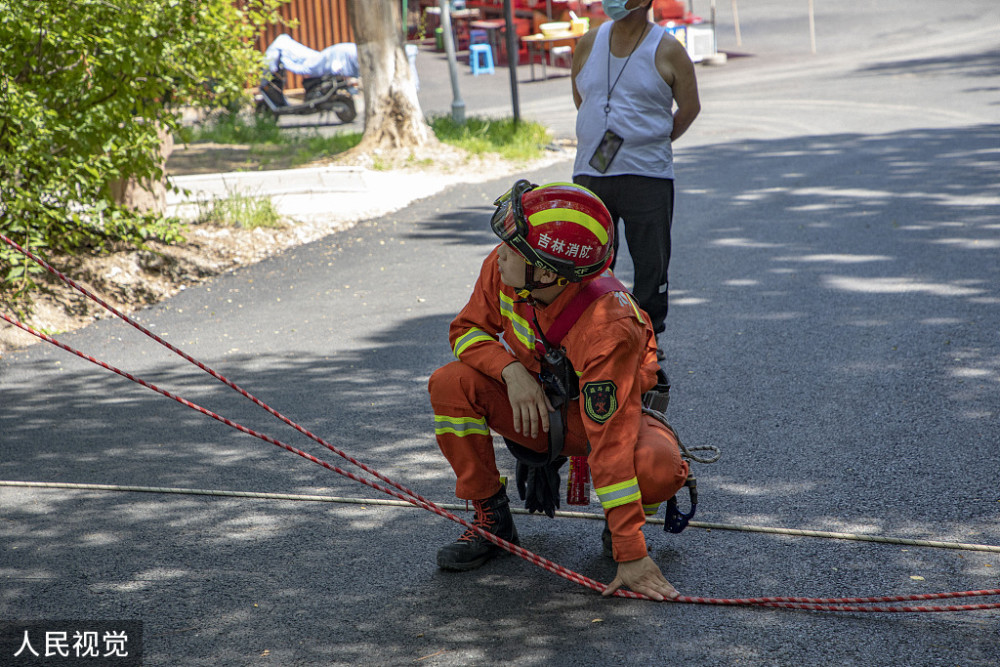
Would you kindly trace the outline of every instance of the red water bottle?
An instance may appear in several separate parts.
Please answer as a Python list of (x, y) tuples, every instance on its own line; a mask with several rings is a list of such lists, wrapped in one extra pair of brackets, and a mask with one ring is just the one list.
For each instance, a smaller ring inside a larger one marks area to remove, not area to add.
[(567, 486), (567, 504), (581, 506), (589, 505), (590, 495), (590, 472), (587, 456), (573, 456), (569, 458), (569, 472)]

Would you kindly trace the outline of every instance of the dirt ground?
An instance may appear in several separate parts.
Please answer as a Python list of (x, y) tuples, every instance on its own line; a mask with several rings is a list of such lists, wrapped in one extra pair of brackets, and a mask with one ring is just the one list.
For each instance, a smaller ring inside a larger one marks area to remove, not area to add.
[[(186, 241), (172, 246), (152, 241), (147, 249), (126, 248), (101, 256), (49, 257), (51, 264), (119, 310), (128, 314), (222, 273), (254, 263), (294, 246), (314, 239), (315, 235), (303, 234), (293, 221), (285, 221), (281, 227), (251, 230), (202, 224), (189, 224), (184, 233)], [(441, 145), (433, 149), (421, 149), (415, 167), (412, 153), (408, 150), (397, 156), (380, 153), (377, 161), (395, 171), (420, 171), (423, 176), (430, 172), (443, 183), (456, 183), (468, 180), (468, 174), (475, 174), (477, 180), (507, 175), (552, 161), (552, 156), (543, 157), (537, 164), (514, 164), (499, 158), (470, 156), (452, 147)], [(78, 329), (99, 318), (112, 317), (111, 313), (50, 275), (45, 291), (35, 294), (30, 317), (24, 322), (40, 331), (53, 336)], [(167, 163), (168, 175), (200, 174), (259, 169), (281, 169), (290, 167), (280, 156), (253, 157), (246, 145), (197, 144), (176, 146)], [(0, 357), (16, 349), (40, 342), (38, 338), (0, 319)], [(360, 155), (337, 163), (372, 167), (372, 156)], [(361, 210), (355, 220), (337, 224), (340, 231), (369, 216)], [(319, 166), (320, 162), (300, 166)]]

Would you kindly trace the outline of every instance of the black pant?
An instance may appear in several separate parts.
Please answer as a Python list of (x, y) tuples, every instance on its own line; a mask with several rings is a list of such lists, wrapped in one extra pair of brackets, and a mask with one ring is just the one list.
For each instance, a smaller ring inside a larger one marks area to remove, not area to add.
[(635, 269), (633, 294), (641, 307), (648, 313), (655, 333), (660, 334), (665, 328), (665, 320), (668, 310), (668, 270), (671, 251), (671, 232), (674, 191), (673, 180), (632, 175), (597, 177), (577, 174), (573, 181), (594, 192), (607, 207), (616, 226), (614, 245), (616, 256), (619, 246), (619, 236), (617, 232), (617, 222), (620, 217), (624, 224), (624, 231)]

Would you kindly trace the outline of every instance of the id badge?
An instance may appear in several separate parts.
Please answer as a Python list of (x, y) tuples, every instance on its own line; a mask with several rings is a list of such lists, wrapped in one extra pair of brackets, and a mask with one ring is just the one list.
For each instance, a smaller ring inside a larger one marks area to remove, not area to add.
[(623, 143), (623, 138), (611, 130), (607, 130), (589, 162), (589, 165), (602, 174), (607, 171), (613, 159)]

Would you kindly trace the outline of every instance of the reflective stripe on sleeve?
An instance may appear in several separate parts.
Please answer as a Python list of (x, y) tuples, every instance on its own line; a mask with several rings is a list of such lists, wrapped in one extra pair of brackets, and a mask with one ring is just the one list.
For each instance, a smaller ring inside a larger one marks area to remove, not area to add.
[(640, 500), (641, 495), (638, 484), (637, 478), (633, 477), (632, 479), (612, 485), (595, 489), (604, 510), (609, 509)]
[(486, 424), (485, 418), (465, 417), (452, 417), (440, 415), (435, 415), (435, 435), (452, 434), (461, 437), (472, 435), (489, 435), (489, 430)]
[(456, 358), (460, 358), (461, 353), (465, 351), (470, 346), (476, 343), (486, 341), (494, 341), (497, 340), (481, 329), (475, 328), (471, 328), (468, 332), (457, 339), (454, 346), (454, 354)]
[(512, 329), (517, 339), (529, 350), (533, 352), (535, 348), (536, 339), (534, 330), (529, 322), (524, 318), (516, 313), (514, 307), (514, 299), (500, 291), (499, 295), (501, 315), (511, 321)]
[(630, 305), (631, 305), (635, 315), (639, 323), (645, 324), (643, 317), (639, 308), (633, 297), (629, 294), (627, 294), (627, 298)]

